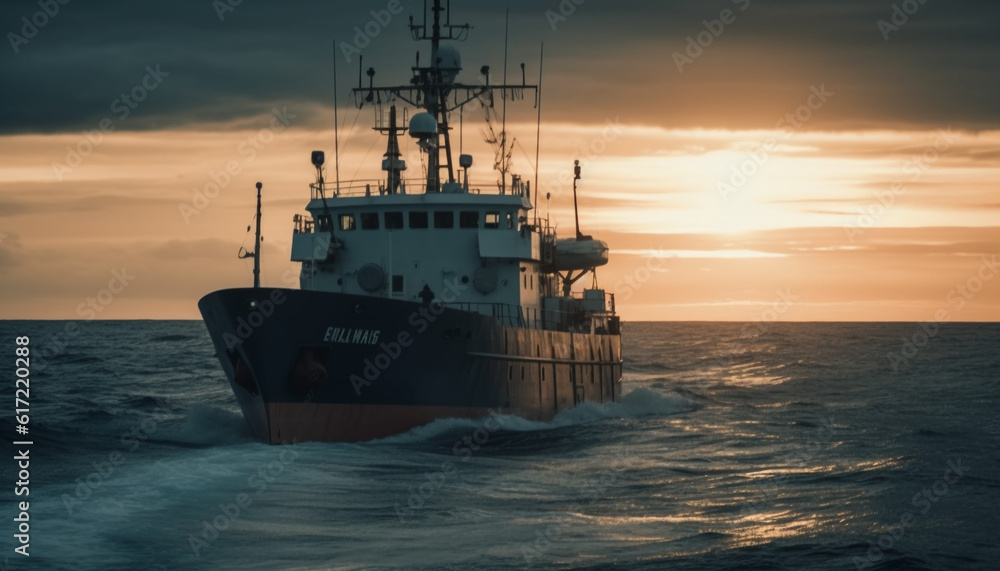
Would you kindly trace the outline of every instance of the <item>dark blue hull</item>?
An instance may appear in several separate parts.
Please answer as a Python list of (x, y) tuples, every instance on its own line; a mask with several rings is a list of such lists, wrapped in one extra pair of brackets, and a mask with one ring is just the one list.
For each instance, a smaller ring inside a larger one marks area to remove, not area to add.
[(217, 290), (201, 299), (198, 304), (223, 367), (254, 435), (270, 443), (312, 440), (357, 441), (392, 435), (443, 417), (483, 417), (494, 411), (543, 420), (582, 401), (609, 402), (620, 398), (621, 350), (619, 334), (589, 334), (505, 326), (491, 316), (436, 305), (354, 295), (270, 288)]

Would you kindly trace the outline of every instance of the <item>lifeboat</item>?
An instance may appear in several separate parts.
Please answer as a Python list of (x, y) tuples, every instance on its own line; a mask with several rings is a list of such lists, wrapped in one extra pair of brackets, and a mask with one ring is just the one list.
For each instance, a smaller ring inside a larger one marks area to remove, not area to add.
[(587, 237), (583, 239), (570, 238), (556, 240), (555, 251), (555, 268), (557, 271), (584, 270), (608, 264), (608, 255), (609, 249), (606, 242)]

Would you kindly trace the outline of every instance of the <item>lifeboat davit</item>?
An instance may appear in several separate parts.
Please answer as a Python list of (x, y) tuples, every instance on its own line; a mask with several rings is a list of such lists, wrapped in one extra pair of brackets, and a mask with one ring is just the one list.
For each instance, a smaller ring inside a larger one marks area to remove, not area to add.
[(559, 271), (578, 270), (583, 270), (607, 264), (609, 248), (606, 242), (589, 238), (584, 239), (568, 238), (556, 240), (555, 269)]

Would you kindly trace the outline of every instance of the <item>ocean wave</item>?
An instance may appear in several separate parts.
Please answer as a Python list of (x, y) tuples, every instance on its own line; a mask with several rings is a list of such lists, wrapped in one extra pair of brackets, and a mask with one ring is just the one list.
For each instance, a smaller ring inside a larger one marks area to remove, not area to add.
[(174, 334), (167, 334), (154, 337), (149, 340), (151, 342), (166, 342), (185, 341), (198, 339), (198, 337), (192, 335)]
[(68, 352), (56, 356), (48, 361), (53, 362), (58, 361), (64, 364), (83, 364), (98, 363), (103, 361), (103, 359), (90, 353), (74, 353)]
[(519, 432), (531, 432), (557, 429), (611, 419), (631, 419), (655, 416), (666, 416), (692, 410), (697, 407), (692, 400), (678, 394), (668, 395), (641, 386), (626, 394), (618, 402), (602, 403), (584, 402), (577, 406), (560, 412), (550, 421), (535, 421), (512, 415), (498, 413), (493, 424), (487, 419), (450, 418), (438, 419), (426, 425), (414, 428), (404, 434), (391, 436), (378, 441), (382, 443), (403, 443), (436, 440), (455, 433), (466, 433), (484, 428), (485, 423), (499, 427), (496, 431)]
[[(683, 394), (679, 393), (667, 395), (645, 388), (637, 388), (623, 396), (619, 403), (609, 403), (608, 407), (616, 405), (622, 407), (633, 417), (667, 415), (690, 411), (696, 408), (695, 402)], [(694, 392), (686, 391), (694, 397)]]
[(946, 437), (950, 435), (936, 430), (920, 428), (913, 431), (913, 436), (930, 437)]
[(149, 440), (161, 443), (196, 448), (243, 443), (254, 440), (244, 419), (240, 413), (213, 406), (203, 405), (193, 405), (179, 423), (165, 426)]
[(125, 403), (132, 409), (149, 409), (153, 408), (158, 409), (165, 408), (169, 408), (169, 404), (167, 400), (161, 397), (149, 395), (130, 395), (125, 399)]
[(630, 358), (626, 357), (623, 369), (623, 374), (627, 376), (630, 375), (641, 378), (645, 376), (668, 374), (677, 370), (676, 368), (655, 359), (659, 358), (647, 355), (638, 355)]

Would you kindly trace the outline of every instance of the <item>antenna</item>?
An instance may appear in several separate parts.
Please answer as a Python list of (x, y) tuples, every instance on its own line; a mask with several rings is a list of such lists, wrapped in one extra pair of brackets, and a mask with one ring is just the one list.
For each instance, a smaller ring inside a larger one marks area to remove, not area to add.
[(576, 228), (576, 237), (577, 241), (586, 239), (587, 237), (583, 236), (580, 231), (577, 198), (577, 182), (581, 177), (581, 168), (579, 164), (579, 160), (574, 160), (574, 167), (573, 191), (574, 203), (574, 209)]
[[(540, 189), (538, 181), (539, 171), (540, 137), (541, 115), (542, 89), (542, 75), (544, 56), (544, 43), (542, 41), (540, 51), (540, 59), (538, 89), (536, 93), (537, 101), (536, 146), (534, 186), (536, 190), (536, 198)], [(535, 209), (536, 224), (538, 217), (538, 209)]]
[(333, 57), (334, 79), (334, 108), (335, 116), (334, 120), (335, 124), (335, 167), (336, 195), (340, 196), (339, 158), (339, 115), (337, 69), (336, 39), (334, 37), (333, 44)]
[(257, 192), (256, 215), (256, 221), (255, 244), (253, 252), (246, 252), (242, 247), (238, 257), (239, 259), (254, 258), (254, 267), (253, 271), (254, 279), (254, 289), (260, 288), (260, 254), (261, 232), (261, 195), (262, 183), (257, 181), (256, 186)]
[[(518, 99), (525, 88), (538, 89), (535, 85), (526, 85), (523, 77), (520, 85), (492, 84), (487, 67), (483, 66), (481, 71), (486, 77), (485, 83), (478, 85), (455, 82), (457, 73), (461, 69), (460, 56), (455, 48), (440, 46), (442, 40), (463, 41), (471, 27), (467, 24), (460, 25), (452, 24), (450, 18), (450, 0), (425, 1), (422, 19), (414, 14), (409, 26), (413, 40), (429, 40), (431, 48), (430, 62), (424, 63), (426, 54), (417, 53), (417, 65), (412, 68), (413, 76), (408, 83), (375, 87), (369, 74), (369, 85), (362, 84), (359, 64), (359, 83), (352, 93), (360, 107), (366, 102), (399, 100), (424, 110), (413, 117), (430, 116), (418, 120), (426, 124), (431, 117), (436, 121), (437, 129), (429, 134), (421, 159), (426, 161), (425, 177), (426, 181), (425, 192), (442, 192), (446, 184), (449, 191), (456, 188), (452, 130), (450, 113), (473, 101), (489, 99), (489, 107), (492, 111), (494, 91), (502, 89), (504, 98), (503, 133), (498, 135), (491, 127), (489, 144), (501, 143), (495, 169), (505, 174), (510, 170), (512, 145), (508, 146), (506, 127), (506, 97)], [(509, 65), (509, 9), (506, 18), (504, 63)], [(459, 116), (458, 121), (460, 155), (464, 150), (464, 116)], [(506, 175), (497, 186), (502, 193), (506, 193)], [(496, 110), (490, 116), (499, 118)]]
[[(501, 190), (501, 194), (505, 193), (507, 170), (508, 170), (506, 150), (506, 111), (507, 93), (505, 88), (502, 93), (502, 105), (501, 158), (502, 163), (501, 174), (502, 179)], [(504, 67), (503, 84), (507, 86), (508, 49), (509, 33), (509, 8), (507, 8), (505, 18)]]
[(256, 182), (257, 195), (256, 216), (255, 245), (254, 266), (254, 288), (260, 288), (260, 265), (261, 221), (261, 198), (262, 182)]

